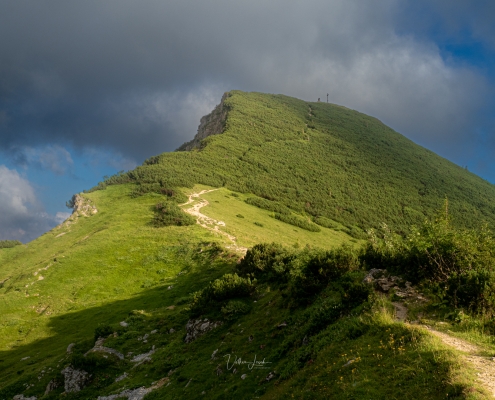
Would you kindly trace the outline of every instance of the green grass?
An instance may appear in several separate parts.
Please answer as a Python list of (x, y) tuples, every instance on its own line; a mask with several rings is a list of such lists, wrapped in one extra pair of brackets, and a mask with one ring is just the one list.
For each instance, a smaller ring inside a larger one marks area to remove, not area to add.
[[(247, 306), (238, 314), (228, 314), (222, 326), (189, 344), (183, 342), (192, 293), (205, 287), (211, 281), (236, 269), (238, 255), (224, 250), (213, 242), (227, 244), (226, 240), (198, 226), (156, 228), (152, 226), (153, 207), (163, 196), (150, 194), (135, 198), (127, 196), (132, 187), (119, 185), (89, 194), (99, 211), (91, 217), (82, 217), (70, 226), (55, 229), (29, 244), (2, 251), (2, 277), (9, 277), (0, 291), (2, 312), (0, 366), (0, 398), (18, 394), (41, 395), (51, 379), (61, 380), (60, 370), (69, 362), (93, 373), (92, 384), (78, 394), (64, 396), (70, 399), (84, 399), (119, 392), (124, 385), (129, 388), (148, 386), (171, 373), (170, 385), (150, 394), (149, 399), (198, 398), (204, 390), (207, 398), (278, 398), (293, 394), (298, 398), (389, 398), (392, 392), (401, 397), (443, 398), (447, 392), (450, 398), (485, 398), (473, 382), (472, 373), (467, 366), (460, 364), (456, 355), (437, 344), (424, 333), (392, 321), (382, 307), (337, 320), (312, 331), (321, 313), (320, 306), (336, 295), (326, 291), (307, 307), (288, 308), (283, 286), (259, 283), (255, 296), (243, 301)], [(243, 194), (236, 194), (222, 189), (207, 194), (210, 205), (201, 210), (214, 218), (223, 214), (227, 228), (248, 246), (254, 229), (271, 230), (257, 239), (263, 239), (274, 234), (293, 249), (293, 241), (317, 247), (319, 234), (324, 237), (325, 227), (321, 232), (295, 231), (293, 226), (271, 227), (278, 222), (266, 211), (245, 203)], [(105, 345), (124, 353), (144, 353), (156, 346), (153, 362), (136, 368), (128, 360), (106, 359), (100, 355), (82, 356), (93, 346), (95, 328), (109, 325), (110, 331), (118, 332), (118, 337), (108, 339)], [(270, 363), (268, 369), (249, 370), (246, 364), (240, 365), (236, 374), (228, 370), (225, 357), (229, 354), (249, 361), (255, 356)], [(401, 352), (385, 343), (391, 334), (412, 338)], [(333, 248), (349, 236), (328, 230), (326, 248)], [(357, 353), (361, 360), (351, 369), (342, 366)], [(159, 331), (144, 344), (139, 338), (153, 330)], [(124, 371), (130, 373), (125, 382), (113, 383)], [(68, 343), (76, 343), (73, 355), (67, 355), (65, 351)], [(33, 273), (49, 265), (48, 269), (40, 271), (45, 279), (37, 281)], [(308, 329), (312, 332), (307, 347), (301, 345)], [(269, 382), (264, 381), (270, 371), (277, 371), (276, 377)], [(59, 398), (64, 389), (58, 388), (49, 398)], [(127, 329), (118, 325), (123, 319), (130, 323)], [(219, 348), (217, 360), (211, 360), (211, 354)], [(276, 328), (283, 321), (288, 321), (288, 328)], [(252, 221), (263, 221), (264, 227), (256, 227)], [(247, 379), (239, 379), (245, 372)], [(223, 373), (217, 376), (218, 367)]]
[[(287, 246), (303, 247), (307, 245), (311, 247), (331, 248), (353, 239), (342, 231), (321, 228), (321, 232), (311, 232), (280, 221), (273, 218), (274, 213), (258, 208), (243, 201), (253, 195), (236, 193), (236, 196), (232, 196), (232, 191), (225, 188), (220, 189), (200, 196), (208, 201), (209, 205), (201, 209), (202, 213), (216, 220), (225, 222), (226, 226), (221, 229), (236, 237), (239, 246), (250, 247), (258, 243), (276, 241)], [(188, 192), (198, 192), (204, 189), (212, 189), (206, 186), (198, 185)], [(255, 225), (255, 222), (262, 223), (262, 227)], [(244, 218), (238, 218), (238, 213)]]
[[(177, 273), (190, 266), (173, 250), (187, 244), (213, 240), (214, 236), (198, 226), (155, 228), (150, 225), (153, 215), (152, 206), (163, 196), (151, 195), (130, 199), (127, 194), (130, 188), (123, 186), (115, 186), (104, 192), (96, 192), (89, 195), (97, 205), (99, 212), (92, 217), (81, 217), (76, 223), (50, 231), (31, 243), (0, 252), (0, 280), (6, 280), (0, 290), (1, 302), (0, 348), (3, 353), (12, 351), (16, 353), (14, 359), (0, 364), (0, 374), (15, 373), (12, 363), (17, 364), (19, 359), (29, 356), (34, 360), (56, 359), (68, 344), (91, 334), (99, 323), (116, 321), (125, 317), (130, 309), (142, 307), (142, 301), (138, 300), (141, 293), (175, 282)], [(160, 303), (159, 289), (145, 302)], [(112, 312), (102, 312), (100, 308), (111, 303)], [(34, 351), (31, 345), (40, 341), (45, 343)], [(54, 326), (53, 319), (66, 322)], [(4, 375), (2, 382), (9, 382)], [(57, 340), (48, 340), (55, 335)]]

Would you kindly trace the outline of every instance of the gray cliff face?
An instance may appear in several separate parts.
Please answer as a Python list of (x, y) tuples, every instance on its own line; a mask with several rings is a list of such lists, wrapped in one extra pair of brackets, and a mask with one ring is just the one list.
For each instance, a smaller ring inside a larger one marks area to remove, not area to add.
[(201, 141), (209, 136), (223, 133), (225, 127), (225, 123), (228, 111), (224, 104), (225, 99), (230, 95), (227, 91), (222, 97), (220, 104), (216, 106), (214, 110), (209, 114), (201, 118), (197, 133), (191, 141), (185, 143), (178, 148), (177, 151), (189, 151), (195, 149), (199, 149), (201, 146)]

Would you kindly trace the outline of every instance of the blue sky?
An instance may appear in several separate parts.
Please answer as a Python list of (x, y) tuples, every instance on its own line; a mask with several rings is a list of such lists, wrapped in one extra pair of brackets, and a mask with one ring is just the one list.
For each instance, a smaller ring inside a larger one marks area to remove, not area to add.
[(43, 2), (0, 0), (0, 227), (0, 239), (29, 241), (59, 223), (69, 211), (64, 204), (72, 195), (97, 184), (103, 176), (133, 168), (152, 155), (173, 150), (194, 136), (199, 120), (219, 102), (223, 92), (233, 89), (279, 93), (313, 101), (330, 93), (330, 101), (374, 116), (409, 138), (494, 183), (495, 117), (495, 3), (486, 1), (434, 0), (377, 0), (370, 2), (351, 0), (284, 0), (237, 2), (222, 0), (188, 1), (120, 0), (73, 2), (50, 0)]

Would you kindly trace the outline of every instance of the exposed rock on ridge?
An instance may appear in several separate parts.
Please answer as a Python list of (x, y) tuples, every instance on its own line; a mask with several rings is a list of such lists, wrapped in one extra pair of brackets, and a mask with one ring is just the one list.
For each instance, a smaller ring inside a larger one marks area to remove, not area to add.
[(75, 194), (72, 199), (73, 207), (73, 215), (82, 216), (89, 216), (97, 213), (97, 210), (90, 200), (78, 194)]
[(209, 136), (223, 133), (225, 127), (225, 123), (228, 111), (228, 108), (224, 104), (225, 99), (229, 98), (229, 94), (227, 91), (222, 97), (220, 104), (216, 106), (214, 110), (209, 114), (201, 118), (197, 133), (191, 141), (185, 143), (178, 148), (177, 151), (189, 151), (196, 148), (199, 149), (201, 146), (201, 141)]
[[(88, 217), (97, 213), (98, 211), (96, 207), (90, 199), (84, 197), (79, 194), (74, 194), (70, 201), (66, 203), (73, 211), (70, 217), (66, 219), (66, 220), (56, 228), (67, 227), (77, 221), (80, 216)], [(61, 232), (57, 237), (64, 235), (64, 234), (68, 232)]]

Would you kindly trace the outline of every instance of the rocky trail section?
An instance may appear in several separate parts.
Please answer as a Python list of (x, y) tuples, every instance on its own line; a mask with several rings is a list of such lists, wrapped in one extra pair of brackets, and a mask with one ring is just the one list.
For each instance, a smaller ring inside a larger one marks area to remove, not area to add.
[[(198, 224), (204, 228), (221, 235), (227, 238), (233, 244), (226, 247), (241, 253), (245, 254), (247, 250), (247, 247), (238, 246), (236, 237), (227, 233), (227, 232), (220, 230), (220, 227), (226, 226), (225, 222), (216, 220), (201, 213), (200, 209), (210, 204), (208, 201), (200, 196), (210, 192), (218, 190), (219, 189), (213, 189), (209, 190), (203, 190), (199, 192), (190, 194), (186, 203), (180, 205), (185, 212), (195, 217)], [(183, 208), (186, 206), (192, 204), (194, 205), (189, 208)]]
[[(462, 358), (472, 365), (477, 372), (477, 376), (480, 384), (486, 388), (492, 395), (495, 399), (495, 357), (486, 357), (479, 355), (483, 349), (467, 341), (457, 338), (446, 333), (435, 330), (426, 325), (421, 325), (425, 328), (433, 335), (438, 338), (446, 345), (453, 348), (462, 353)], [(398, 277), (390, 275), (386, 270), (378, 269), (371, 269), (363, 281), (369, 284), (372, 284), (376, 290), (385, 293), (389, 293), (392, 289), (395, 295), (401, 299), (392, 303), (395, 308), (395, 319), (402, 322), (407, 322), (408, 304), (422, 302), (427, 300), (409, 283)], [(413, 324), (419, 324), (419, 321), (412, 321)]]

